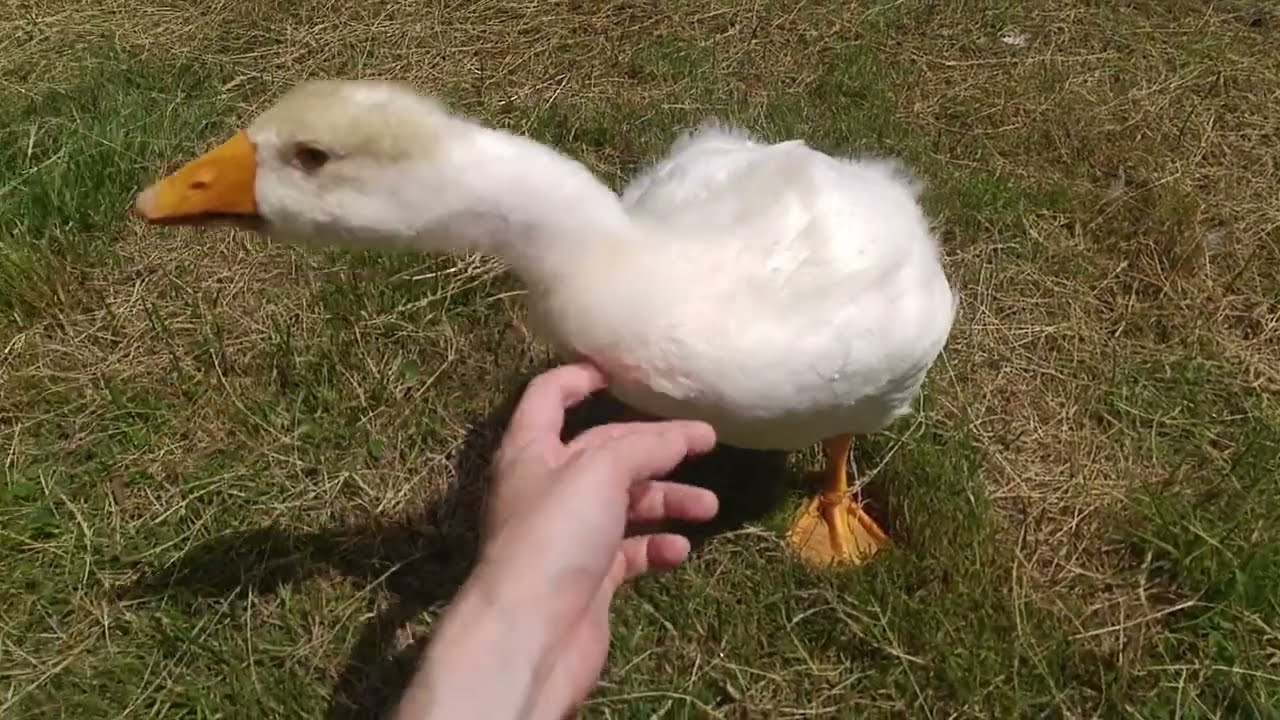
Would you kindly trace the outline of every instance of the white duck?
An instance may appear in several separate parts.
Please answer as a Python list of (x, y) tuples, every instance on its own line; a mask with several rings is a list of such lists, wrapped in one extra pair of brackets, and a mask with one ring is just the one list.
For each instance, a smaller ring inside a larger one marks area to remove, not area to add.
[(675, 142), (667, 158), (635, 179), (619, 197), (577, 161), (530, 139), (479, 125), (403, 85), (378, 81), (312, 81), (298, 86), (232, 138), (141, 192), (135, 213), (158, 224), (236, 223), (285, 242), (500, 255), (528, 288), (528, 302), (541, 336), (566, 355), (589, 358), (609, 376), (611, 392), (633, 408), (654, 416), (704, 419), (714, 425), (723, 443), (744, 448), (798, 450), (822, 441), (826, 456), (823, 487), (793, 519), (788, 541), (809, 562), (866, 561), (888, 538), (848, 493), (846, 466), (853, 436), (878, 431), (908, 412), (930, 366), (946, 345), (956, 306), (915, 184), (891, 161), (833, 158), (796, 141), (765, 145), (735, 130), (707, 124)]

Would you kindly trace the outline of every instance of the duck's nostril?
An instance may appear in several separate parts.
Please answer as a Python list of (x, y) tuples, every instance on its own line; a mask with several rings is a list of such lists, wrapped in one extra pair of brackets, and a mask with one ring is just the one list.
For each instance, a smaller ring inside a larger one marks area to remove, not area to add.
[(208, 189), (208, 182), (204, 180), (196, 180), (191, 183), (190, 188), (194, 190), (200, 191)]

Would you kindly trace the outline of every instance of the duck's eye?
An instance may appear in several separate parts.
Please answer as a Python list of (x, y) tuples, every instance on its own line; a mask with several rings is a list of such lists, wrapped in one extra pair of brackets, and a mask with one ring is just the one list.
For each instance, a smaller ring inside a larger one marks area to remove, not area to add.
[(294, 158), (299, 167), (308, 172), (312, 172), (324, 166), (330, 160), (330, 155), (325, 151), (315, 147), (307, 145), (299, 145), (295, 150)]

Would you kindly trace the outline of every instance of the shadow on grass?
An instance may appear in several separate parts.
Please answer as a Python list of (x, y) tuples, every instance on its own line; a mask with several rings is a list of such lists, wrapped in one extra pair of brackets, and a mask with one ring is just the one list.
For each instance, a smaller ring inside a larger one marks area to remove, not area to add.
[[(298, 584), (314, 576), (336, 574), (371, 584), (380, 584), (390, 602), (360, 632), (332, 694), (329, 718), (360, 718), (384, 715), (398, 701), (429, 638), (423, 637), (407, 647), (397, 648), (397, 632), (424, 612), (437, 609), (451, 599), (474, 565), (480, 513), (487, 484), (488, 464), (529, 378), (523, 379), (494, 410), (470, 425), (466, 439), (452, 461), (458, 482), (449, 494), (402, 518), (298, 533), (271, 527), (231, 533), (193, 547), (171, 567), (148, 573), (123, 591), (131, 597), (220, 598), (270, 594), (287, 585)], [(785, 453), (748, 451), (722, 446), (705, 456), (688, 460), (672, 473), (671, 479), (712, 489), (722, 501), (719, 516), (709, 523), (668, 528), (688, 534), (696, 552), (707, 540), (770, 514), (786, 495), (788, 482)], [(594, 426), (623, 418), (624, 405), (602, 392), (569, 411), (564, 433), (566, 440)]]

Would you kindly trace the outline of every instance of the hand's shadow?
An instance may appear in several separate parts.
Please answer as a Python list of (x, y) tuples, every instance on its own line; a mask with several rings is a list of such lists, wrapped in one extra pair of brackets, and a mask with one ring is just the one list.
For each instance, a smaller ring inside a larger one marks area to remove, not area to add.
[[(720, 502), (719, 512), (713, 520), (705, 523), (667, 522), (665, 529), (682, 533), (689, 538), (695, 550), (712, 538), (764, 517), (773, 511), (786, 496), (787, 487), (793, 479), (788, 474), (786, 452), (744, 450), (719, 444), (711, 453), (686, 460), (667, 476), (670, 480), (709, 489), (716, 493)], [(628, 418), (626, 406), (607, 393), (599, 393), (566, 413), (564, 437), (566, 441), (592, 427)]]
[[(446, 496), (429, 502), (405, 517), (305, 532), (266, 527), (219, 536), (194, 547), (170, 567), (149, 571), (122, 591), (127, 596), (179, 598), (263, 595), (322, 574), (336, 573), (366, 583), (379, 583), (391, 602), (361, 631), (333, 692), (329, 718), (366, 718), (384, 715), (400, 698), (428, 637), (397, 648), (397, 637), (406, 624), (448, 602), (469, 573), (475, 559), (480, 510), (487, 485), (489, 461), (529, 378), (524, 378), (498, 407), (470, 425), (465, 441), (453, 459), (456, 482)], [(697, 548), (709, 538), (761, 518), (773, 510), (786, 494), (787, 478), (785, 453), (746, 451), (721, 446), (708, 455), (687, 461), (674, 472), (671, 479), (710, 488), (720, 497), (721, 511), (712, 522), (681, 528)], [(603, 392), (569, 411), (564, 434), (567, 439), (589, 428), (619, 418), (625, 407)]]

